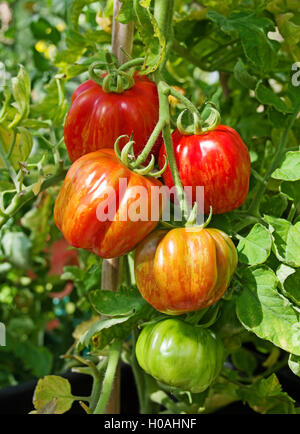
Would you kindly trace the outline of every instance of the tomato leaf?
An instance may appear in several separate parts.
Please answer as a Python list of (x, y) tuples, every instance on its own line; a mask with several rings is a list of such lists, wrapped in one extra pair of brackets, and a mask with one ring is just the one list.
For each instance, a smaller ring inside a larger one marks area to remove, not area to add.
[(125, 339), (129, 335), (131, 328), (131, 323), (128, 322), (132, 318), (133, 314), (121, 317), (107, 318), (101, 319), (93, 324), (88, 331), (83, 334), (80, 338), (77, 345), (78, 350), (82, 349), (91, 345), (95, 348), (102, 349), (107, 345), (115, 338)]
[(145, 74), (149, 74), (155, 71), (159, 66), (163, 60), (165, 55), (166, 42), (164, 37), (160, 31), (157, 23), (147, 3), (141, 2), (138, 0), (134, 0), (135, 19), (135, 23), (138, 31), (145, 47), (146, 54), (142, 72)]
[(71, 386), (68, 380), (62, 377), (51, 375), (43, 378), (39, 380), (35, 389), (33, 400), (33, 403), (36, 410), (39, 410), (43, 408), (52, 401), (55, 400), (56, 404), (55, 414), (63, 414), (71, 408), (73, 403), (76, 398), (72, 395), (71, 390)]
[(264, 263), (267, 259), (270, 254), (272, 245), (272, 240), (271, 236), (269, 232), (265, 227), (260, 224), (255, 224), (249, 233), (246, 237), (239, 236), (239, 243), (237, 247), (239, 259), (240, 262), (250, 265), (256, 265)]
[(56, 27), (52, 26), (51, 24), (48, 20), (43, 17), (36, 15), (34, 15), (31, 20), (30, 27), (31, 30), (34, 36), (37, 40), (49, 40), (54, 44), (58, 44), (61, 38), (60, 32), (58, 31)]
[(53, 211), (52, 210), (53, 203), (50, 195), (46, 195), (41, 201), (38, 206), (32, 208), (22, 217), (21, 222), (23, 226), (27, 228), (31, 231), (30, 236), (30, 240), (32, 243), (32, 254), (36, 254), (44, 250), (46, 246), (46, 240), (49, 235), (50, 228), (48, 223)]
[(70, 22), (73, 26), (76, 31), (79, 27), (79, 20), (80, 14), (81, 14), (84, 7), (90, 4), (95, 3), (95, 0), (73, 0), (69, 9), (69, 13), (68, 14)]
[(295, 414), (294, 400), (285, 392), (283, 392), (280, 384), (275, 374), (272, 374), (271, 376), (265, 379), (264, 378), (260, 379), (249, 386), (241, 389), (239, 391), (240, 398), (248, 403), (248, 405), (256, 411), (263, 414)]
[(31, 371), (34, 376), (39, 377), (49, 374), (51, 370), (53, 362), (53, 356), (51, 352), (45, 347), (39, 347), (28, 341), (24, 342), (19, 342), (15, 340), (12, 345), (12, 350), (15, 355), (23, 362), (27, 369)]
[(237, 81), (245, 87), (251, 89), (255, 89), (257, 81), (257, 79), (248, 72), (245, 66), (245, 65), (241, 59), (239, 59), (236, 64), (234, 68), (234, 76)]
[(243, 270), (241, 281), (243, 288), (240, 295), (237, 300), (237, 316), (246, 329), (256, 334), (259, 338), (268, 340), (277, 346), (296, 355), (300, 355), (300, 330), (299, 313), (294, 309), (292, 304), (284, 297), (279, 294), (276, 288), (278, 281), (276, 276), (271, 269), (264, 267), (258, 268), (250, 268)]
[(300, 201), (300, 179), (299, 181), (291, 182), (285, 182), (285, 181), (281, 183), (280, 188), (281, 192), (289, 198), (287, 199), (293, 200), (297, 205)]
[(104, 315), (115, 316), (128, 315), (132, 313), (137, 312), (147, 306), (147, 302), (143, 299), (136, 287), (132, 287), (130, 290), (120, 291), (115, 292), (102, 290), (95, 290), (90, 292), (89, 295), (90, 301), (95, 310), (99, 313)]
[(32, 244), (28, 237), (22, 232), (6, 232), (1, 240), (1, 244), (5, 255), (9, 260), (11, 262), (16, 266), (22, 268), (26, 268), (29, 266), (30, 262)]
[[(92, 323), (91, 327), (79, 337), (78, 344), (78, 349), (91, 345), (96, 349), (102, 349), (111, 342), (114, 338), (123, 339), (127, 338), (133, 328), (137, 325), (140, 320), (146, 321), (159, 313), (151, 306), (137, 293), (137, 289), (134, 287), (129, 290), (125, 291), (124, 288), (119, 292), (102, 291), (97, 290), (91, 292), (91, 297), (92, 303), (96, 310), (103, 314), (115, 316), (112, 318), (103, 318), (98, 321)], [(103, 297), (101, 293), (103, 292)]]
[[(6, 154), (10, 154), (9, 160), (13, 167), (17, 170), (20, 168), (19, 163), (22, 162), (26, 162), (31, 152), (33, 144), (33, 140), (32, 136), (28, 130), (20, 126), (16, 130), (16, 136), (14, 145), (13, 147), (14, 134), (13, 130), (9, 129), (5, 123), (0, 126), (0, 138), (2, 147)], [(4, 163), (0, 156), (0, 168), (4, 167)], [(11, 151), (11, 146), (14, 148)]]
[[(278, 15), (276, 18), (276, 20), (280, 34), (283, 36), (284, 40), (283, 46), (282, 48), (289, 53), (292, 58), (296, 61), (298, 61), (300, 57), (300, 50), (299, 46), (300, 38), (300, 25), (296, 24), (297, 18), (294, 13), (289, 12)], [(294, 18), (296, 22), (292, 22)]]
[(286, 153), (280, 167), (275, 170), (272, 175), (273, 178), (286, 181), (296, 181), (300, 180), (300, 151), (291, 152), (293, 151), (291, 151)]
[(133, 0), (121, 0), (121, 7), (117, 17), (115, 18), (121, 23), (126, 24), (133, 20), (134, 18), (134, 13)]
[(245, 12), (233, 13), (227, 17), (223, 16), (215, 11), (208, 11), (207, 16), (213, 21), (226, 33), (237, 32), (241, 40), (244, 52), (249, 61), (264, 71), (272, 70), (277, 61), (276, 56), (276, 48), (278, 44), (268, 38), (267, 33), (274, 29), (274, 23), (270, 20), (264, 17), (259, 17), (252, 13), (250, 14)]
[(31, 111), (35, 116), (41, 116), (43, 120), (51, 119), (55, 126), (61, 126), (63, 122), (64, 117), (66, 113), (68, 104), (65, 98), (65, 83), (63, 79), (59, 80), (54, 78), (45, 88), (46, 90), (46, 94), (42, 100), (38, 103), (32, 106)]
[(254, 355), (249, 351), (244, 348), (239, 348), (238, 350), (233, 352), (231, 358), (234, 365), (237, 369), (246, 373), (251, 376), (255, 370), (257, 366), (257, 361)]
[(288, 364), (292, 372), (299, 377), (300, 377), (300, 356), (297, 356), (293, 354), (290, 354), (288, 362)]
[(288, 201), (286, 196), (280, 193), (273, 196), (265, 196), (262, 201), (260, 205), (260, 209), (262, 214), (270, 214), (276, 217), (281, 217), (288, 205)]
[(267, 87), (260, 81), (257, 83), (256, 90), (256, 97), (260, 103), (274, 107), (277, 111), (284, 113), (291, 113), (293, 112), (293, 108), (288, 107), (285, 103), (272, 89)]
[(58, 399), (54, 398), (53, 399), (38, 410), (31, 411), (29, 414), (55, 414), (55, 412), (57, 408), (57, 400)]
[(293, 270), (286, 278), (283, 283), (283, 286), (284, 294), (293, 301), (296, 305), (300, 306), (300, 269), (298, 268), (297, 270)]
[(10, 128), (14, 127), (19, 124), (20, 120), (27, 118), (29, 114), (29, 108), (31, 89), (31, 85), (29, 76), (24, 67), (21, 65), (17, 77), (12, 78), (12, 82), (13, 96), (16, 101), (12, 104), (17, 111), (17, 113), (14, 118), (10, 125)]
[(264, 220), (269, 224), (270, 231), (272, 235), (273, 241), (274, 251), (278, 259), (283, 262), (291, 266), (300, 267), (300, 221), (293, 225), (288, 221), (283, 219), (277, 218), (270, 216), (264, 216)]

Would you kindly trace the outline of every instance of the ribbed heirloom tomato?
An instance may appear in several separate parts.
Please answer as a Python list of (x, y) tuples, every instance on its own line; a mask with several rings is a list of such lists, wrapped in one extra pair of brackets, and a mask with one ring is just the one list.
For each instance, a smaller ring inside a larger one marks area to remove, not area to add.
[[(141, 76), (136, 73), (134, 77), (134, 87), (119, 93), (105, 92), (102, 87), (91, 79), (81, 84), (74, 92), (71, 101), (71, 106), (66, 119), (64, 131), (65, 142), (70, 159), (74, 161), (83, 155), (104, 148), (113, 148), (116, 139), (121, 135), (133, 135), (135, 156), (142, 151), (158, 120), (159, 111), (158, 96), (156, 85), (145, 76)], [(161, 135), (153, 147), (152, 152), (157, 158), (162, 141)], [(120, 150), (127, 143), (124, 137), (120, 142)]]
[[(179, 173), (183, 186), (192, 186), (192, 201), (196, 201), (196, 186), (204, 186), (204, 212), (208, 215), (211, 205), (214, 214), (226, 213), (241, 206), (244, 202), (248, 194), (250, 173), (250, 159), (248, 149), (237, 132), (228, 126), (220, 125), (214, 130), (198, 135), (183, 135), (176, 129), (172, 135), (174, 150)], [(169, 165), (163, 175), (164, 183), (171, 188), (174, 185)], [(159, 165), (162, 169), (165, 161), (164, 156), (166, 152), (164, 144), (161, 148), (159, 158)]]
[(237, 265), (237, 255), (235, 247), (232, 241), (224, 232), (211, 228), (192, 227), (188, 228), (177, 228), (167, 232), (163, 230), (156, 230), (149, 235), (138, 245), (135, 255), (135, 275), (138, 288), (141, 294), (155, 309), (170, 315), (176, 315), (205, 308), (213, 304), (221, 298), (228, 287)]
[[(118, 257), (129, 252), (145, 237), (153, 230), (158, 223), (155, 219), (151, 220), (152, 215), (160, 217), (161, 209), (161, 201), (152, 200), (152, 186), (162, 186), (160, 182), (154, 178), (144, 177), (131, 171), (119, 161), (112, 149), (105, 149), (90, 153), (80, 158), (70, 167), (61, 190), (55, 203), (54, 216), (56, 224), (63, 234), (65, 238), (72, 246), (89, 250), (94, 253), (104, 258)], [(146, 210), (143, 219), (139, 219), (140, 209)], [(144, 187), (144, 194), (139, 194), (138, 187)], [(136, 215), (132, 218), (130, 212), (137, 208)]]
[(224, 349), (221, 340), (209, 330), (197, 327), (178, 319), (167, 319), (144, 327), (137, 341), (136, 348), (136, 356), (139, 364), (146, 372), (165, 384), (195, 393), (199, 393), (205, 390), (216, 378), (219, 374), (222, 368), (224, 359)]

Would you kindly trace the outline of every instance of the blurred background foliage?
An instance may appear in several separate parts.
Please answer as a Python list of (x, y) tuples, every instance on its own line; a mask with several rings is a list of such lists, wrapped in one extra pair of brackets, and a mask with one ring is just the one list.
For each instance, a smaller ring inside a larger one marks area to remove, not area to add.
[[(97, 257), (73, 250), (62, 238), (53, 221), (53, 207), (55, 198), (59, 189), (59, 184), (44, 191), (24, 207), (15, 219), (9, 220), (1, 230), (0, 255), (0, 321), (6, 325), (6, 347), (1, 347), (0, 356), (0, 388), (52, 373), (60, 373), (66, 369), (64, 361), (59, 358), (73, 343), (72, 333), (77, 324), (89, 316), (88, 309), (89, 305), (85, 301), (83, 292), (88, 288), (98, 287), (101, 277), (101, 263)], [(10, 87), (12, 78), (18, 75), (20, 66), (24, 66), (29, 77), (31, 85), (30, 100), (30, 116), (36, 119), (49, 119), (53, 123), (57, 108), (57, 87), (53, 78), (58, 72), (58, 67), (64, 65), (64, 51), (69, 44), (74, 45), (74, 54), (69, 50), (68, 59), (71, 63), (81, 56), (83, 50), (78, 48), (82, 41), (69, 42), (73, 35), (66, 32), (68, 17), (71, 1), (50, 0), (32, 1), (17, 0), (17, 1), (0, 2), (0, 61), (5, 65), (6, 82)], [(54, 128), (47, 128), (40, 129), (36, 126), (30, 130), (33, 140), (29, 147), (30, 163), (42, 161), (43, 175), (33, 166), (24, 177), (25, 185), (33, 183), (38, 190), (41, 179), (54, 171), (55, 164), (52, 150), (43, 138), (54, 141), (63, 136), (63, 118), (68, 106), (64, 105), (62, 113)], [(88, 31), (97, 27), (96, 18), (99, 6), (89, 7), (88, 13), (82, 15), (81, 26)], [(5, 204), (9, 204), (11, 199), (9, 192), (12, 188), (10, 179), (6, 170), (0, 170), (0, 192), (8, 191), (4, 198)], [(68, 98), (80, 80), (78, 77), (67, 89)], [(7, 128), (0, 131), (3, 147), (7, 141)], [(64, 147), (60, 146), (60, 155), (69, 163)], [(109, 44), (110, 34), (105, 32), (105, 41)], [(0, 97), (3, 105), (6, 98), (3, 91)], [(87, 271), (85, 277), (79, 265)], [(91, 48), (96, 51), (96, 46), (91, 42)], [(29, 155), (22, 155), (24, 161)], [(85, 280), (88, 286), (82, 285)], [(14, 155), (17, 160), (20, 155)]]

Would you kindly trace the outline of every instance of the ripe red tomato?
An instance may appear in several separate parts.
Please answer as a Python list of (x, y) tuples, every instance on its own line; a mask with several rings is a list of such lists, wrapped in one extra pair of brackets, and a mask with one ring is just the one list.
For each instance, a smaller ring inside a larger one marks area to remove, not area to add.
[[(142, 151), (158, 120), (159, 110), (158, 95), (156, 85), (145, 76), (141, 76), (136, 73), (134, 77), (135, 86), (121, 93), (106, 93), (100, 85), (91, 80), (82, 83), (75, 91), (72, 97), (70, 109), (67, 116), (64, 131), (65, 142), (70, 159), (74, 161), (83, 155), (104, 148), (113, 148), (116, 139), (121, 135), (132, 135), (135, 142), (134, 151), (136, 156)], [(152, 153), (157, 158), (162, 141), (161, 135), (152, 149)], [(125, 138), (120, 140), (120, 150), (129, 140)]]
[[(162, 199), (157, 203), (152, 199), (153, 193), (151, 187), (163, 185), (157, 180), (150, 177), (144, 177), (131, 171), (119, 161), (112, 149), (105, 149), (87, 154), (80, 158), (70, 167), (61, 190), (55, 203), (54, 214), (55, 221), (65, 238), (72, 246), (89, 250), (104, 258), (119, 257), (134, 249), (136, 245), (154, 229), (159, 222), (151, 218), (153, 214), (157, 212), (157, 219), (161, 216)], [(131, 218), (131, 211), (136, 205), (137, 215), (144, 215), (144, 220), (140, 220)], [(102, 216), (110, 214), (109, 219), (99, 218), (99, 207), (101, 208)], [(139, 194), (137, 187), (144, 187), (145, 194)]]
[[(247, 197), (249, 187), (250, 169), (250, 158), (248, 150), (238, 133), (233, 129), (227, 126), (220, 125), (214, 130), (198, 135), (183, 135), (176, 129), (172, 135), (174, 150), (179, 173), (183, 186), (192, 186), (192, 198), (188, 198), (194, 202), (196, 199), (196, 186), (204, 186), (204, 212), (208, 214), (212, 205), (214, 214), (221, 214), (232, 210), (241, 206)], [(169, 165), (163, 175), (164, 183), (171, 188), (174, 185)], [(165, 161), (164, 156), (166, 152), (164, 144), (160, 150), (159, 161), (159, 165), (161, 169)]]
[(188, 228), (177, 228), (167, 232), (163, 230), (156, 230), (149, 235), (138, 245), (135, 255), (135, 275), (138, 288), (144, 298), (157, 310), (170, 315), (176, 315), (205, 308), (213, 304), (221, 298), (228, 287), (233, 274), (237, 265), (237, 255), (235, 247), (230, 238), (223, 232), (217, 229), (210, 228), (204, 229), (196, 226)]

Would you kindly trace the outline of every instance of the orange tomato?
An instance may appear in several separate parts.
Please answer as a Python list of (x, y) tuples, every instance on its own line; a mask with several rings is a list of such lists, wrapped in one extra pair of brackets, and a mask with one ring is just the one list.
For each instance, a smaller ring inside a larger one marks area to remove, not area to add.
[(230, 238), (222, 231), (211, 228), (189, 227), (191, 228), (177, 228), (167, 232), (163, 230), (157, 230), (152, 233), (137, 247), (135, 255), (135, 275), (138, 288), (144, 298), (157, 310), (170, 315), (176, 315), (205, 308), (213, 304), (221, 298), (228, 287), (233, 274), (237, 265), (237, 253), (234, 245)]
[[(54, 214), (55, 222), (68, 242), (75, 247), (86, 249), (104, 258), (112, 258), (121, 256), (129, 252), (157, 226), (161, 212), (162, 200), (152, 201), (152, 187), (163, 185), (157, 180), (150, 177), (145, 177), (133, 172), (120, 162), (112, 149), (103, 149), (85, 155), (75, 161), (69, 170), (55, 204)], [(131, 218), (130, 210), (136, 208), (142, 210), (146, 210), (143, 219), (136, 219)], [(105, 213), (112, 213), (106, 220), (99, 217), (99, 207)], [(139, 194), (138, 188), (143, 186), (145, 194)], [(151, 218), (153, 209), (157, 215), (157, 220)]]

